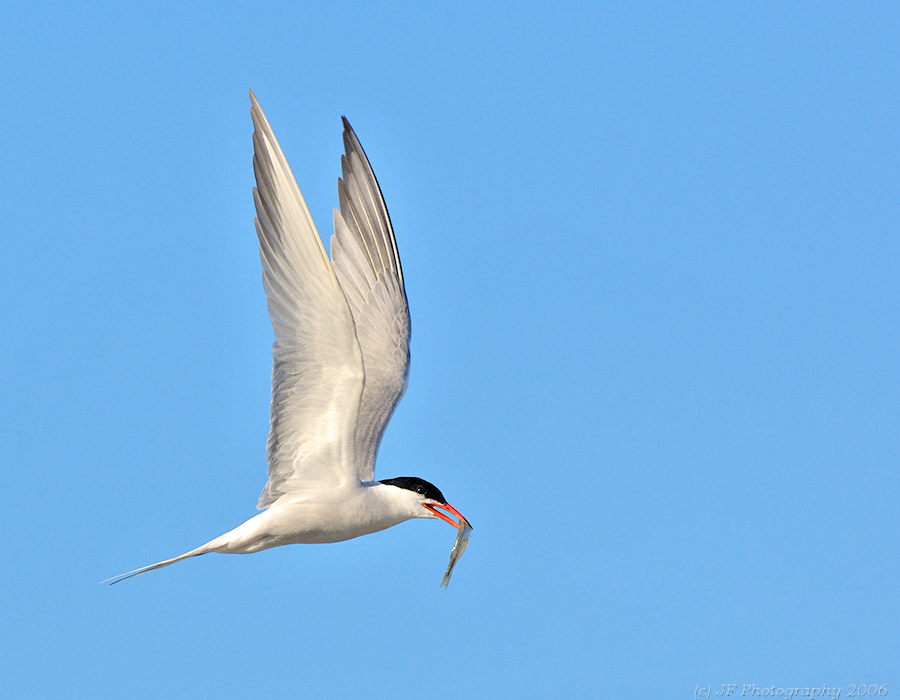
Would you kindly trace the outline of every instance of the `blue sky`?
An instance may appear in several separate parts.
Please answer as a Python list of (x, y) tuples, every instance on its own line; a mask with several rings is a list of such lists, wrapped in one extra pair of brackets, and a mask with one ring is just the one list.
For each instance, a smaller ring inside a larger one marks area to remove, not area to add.
[[(900, 7), (896, 3), (774, 2), (712, 3), (20, 3), (0, 7), (2, 75), (0, 167), (5, 204), (0, 210), (0, 414), (4, 532), (0, 674), (10, 697), (201, 697), (692, 698), (699, 686), (822, 687), (882, 684), (899, 691), (900, 435), (900, 189)], [(343, 544), (281, 548), (250, 556), (206, 556), (112, 587), (97, 585), (107, 577), (187, 551), (246, 520), (264, 483), (271, 341), (254, 232), (248, 87), (254, 90), (280, 141), (322, 234), (329, 236), (342, 148), (340, 115), (347, 115), (372, 161), (391, 213), (404, 266), (413, 324), (411, 383), (381, 446), (377, 476), (418, 475), (435, 483), (476, 528), (447, 592), (438, 587), (455, 535), (441, 523), (417, 521)]]

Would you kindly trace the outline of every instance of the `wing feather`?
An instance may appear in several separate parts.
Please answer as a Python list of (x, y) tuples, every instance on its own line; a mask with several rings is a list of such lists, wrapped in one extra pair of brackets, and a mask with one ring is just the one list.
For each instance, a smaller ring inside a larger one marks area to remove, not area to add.
[(335, 232), (331, 240), (331, 250), (335, 273), (343, 290), (353, 316), (364, 365), (365, 379), (357, 423), (356, 446), (359, 477), (364, 483), (374, 480), (374, 467), (381, 439), (389, 421), (407, 386), (409, 367), (410, 320), (401, 266), (390, 218), (380, 188), (367, 158), (348, 122), (343, 119), (345, 154), (342, 158), (342, 177), (338, 182), (340, 209), (334, 212)]
[(359, 477), (356, 462), (357, 413), (364, 386), (363, 358), (356, 336), (352, 314), (290, 168), (255, 97), (251, 91), (255, 174), (257, 185), (253, 191), (264, 286), (270, 319), (274, 330), (271, 423), (267, 444), (268, 482), (259, 499), (258, 508), (266, 508), (284, 496), (317, 485), (338, 485)]

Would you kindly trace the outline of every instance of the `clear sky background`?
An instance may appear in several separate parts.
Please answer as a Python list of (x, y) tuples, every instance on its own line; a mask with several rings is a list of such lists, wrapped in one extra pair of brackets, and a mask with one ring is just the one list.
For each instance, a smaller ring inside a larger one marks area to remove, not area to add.
[[(5, 2), (0, 9), (3, 99), (0, 105), (0, 408), (3, 516), (0, 676), (6, 697), (693, 698), (698, 686), (812, 687), (888, 684), (889, 698), (900, 693), (900, 331), (900, 6), (896, 2), (352, 3), (238, 3)], [(395, 224), (413, 320), (411, 385), (383, 440), (376, 476), (418, 475), (435, 483), (476, 528), (447, 592), (438, 588), (455, 535), (439, 522), (416, 521), (344, 544), (284, 547), (251, 556), (205, 556), (108, 588), (100, 580), (195, 548), (251, 516), (264, 481), (272, 342), (253, 227), (250, 87), (262, 103), (322, 233), (329, 237), (342, 149), (340, 115), (349, 117), (374, 166)]]

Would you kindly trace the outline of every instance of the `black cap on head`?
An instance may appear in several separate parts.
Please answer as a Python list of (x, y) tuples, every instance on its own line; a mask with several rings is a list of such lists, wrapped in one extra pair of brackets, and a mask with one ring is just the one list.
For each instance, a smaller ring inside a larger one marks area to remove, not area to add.
[(415, 492), (439, 503), (446, 505), (446, 501), (438, 488), (432, 484), (420, 478), (414, 477), (400, 477), (391, 479), (381, 480), (380, 483), (401, 488)]

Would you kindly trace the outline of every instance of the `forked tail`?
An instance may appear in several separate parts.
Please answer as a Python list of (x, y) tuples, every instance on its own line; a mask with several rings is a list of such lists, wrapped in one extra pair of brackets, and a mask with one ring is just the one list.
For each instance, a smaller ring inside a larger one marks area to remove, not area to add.
[(264, 511), (236, 528), (216, 538), (197, 548), (179, 556), (114, 577), (102, 582), (111, 585), (135, 576), (171, 565), (182, 560), (212, 552), (243, 554), (259, 551), (283, 543), (269, 533), (266, 527), (267, 519), (271, 517), (271, 511)]
[(186, 559), (208, 553), (213, 550), (210, 549), (208, 544), (176, 557), (134, 570), (130, 572), (116, 576), (101, 582), (106, 583), (110, 586), (127, 579), (147, 572), (162, 568)]

